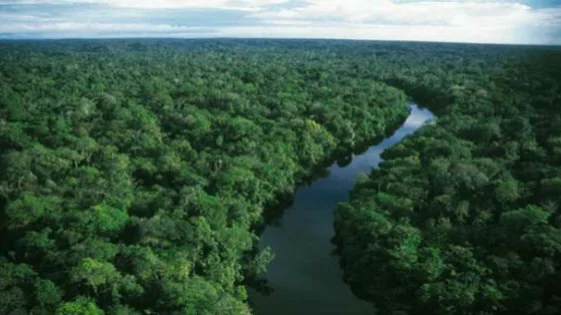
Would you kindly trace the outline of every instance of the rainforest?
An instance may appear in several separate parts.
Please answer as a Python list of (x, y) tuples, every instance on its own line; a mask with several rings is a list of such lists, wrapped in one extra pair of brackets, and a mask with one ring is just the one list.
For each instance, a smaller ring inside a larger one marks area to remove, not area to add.
[[(201, 39), (111, 39), (103, 40), (0, 40), (0, 314), (115, 315), (142, 314), (212, 315), (274, 314), (263, 305), (285, 293), (311, 302), (305, 307), (293, 297), (274, 305), (276, 314), (324, 314), (318, 292), (335, 292), (332, 301), (356, 299), (368, 314), (386, 315), (465, 314), (559, 314), (561, 310), (561, 51), (560, 47), (330, 40)], [(305, 287), (309, 280), (272, 270), (269, 281), (268, 265), (313, 259), (314, 251), (290, 251), (306, 239), (287, 240), (286, 253), (269, 243), (267, 233), (287, 214), (305, 186), (335, 174), (355, 158), (373, 159), (371, 148), (386, 137), (379, 147), (382, 160), (363, 165), (337, 192), (320, 190), (311, 205), (316, 211), (284, 236), (312, 229), (315, 219), (329, 225), (322, 242), (328, 259), (334, 260), (329, 273), (323, 274), (323, 259), (311, 266), (320, 278), (332, 277), (328, 284), (342, 288), (330, 291), (321, 286)], [(420, 112), (432, 118), (398, 135)], [(275, 279), (291, 277), (291, 287), (275, 287)], [(350, 307), (332, 314), (359, 314)], [(316, 200), (332, 198), (329, 205)]]

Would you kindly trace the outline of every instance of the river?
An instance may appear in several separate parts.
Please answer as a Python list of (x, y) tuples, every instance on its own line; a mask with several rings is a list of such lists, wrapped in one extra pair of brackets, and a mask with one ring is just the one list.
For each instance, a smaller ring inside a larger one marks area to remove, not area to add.
[(275, 258), (268, 267), (267, 282), (274, 291), (268, 295), (263, 295), (250, 290), (250, 299), (255, 315), (370, 315), (374, 313), (372, 305), (355, 297), (348, 286), (342, 280), (342, 275), (337, 256), (332, 255), (334, 247), (330, 242), (334, 235), (333, 224), (333, 213), (337, 203), (347, 200), (349, 191), (353, 188), (355, 178), (361, 173), (367, 173), (381, 162), (380, 154), (386, 149), (397, 143), (406, 136), (413, 133), (434, 117), (431, 112), (410, 103), (411, 113), (401, 127), (391, 136), (376, 145), (370, 147), (364, 152), (353, 156), (349, 165), (339, 166), (336, 162), (329, 167), (329, 175), (314, 182), (310, 185), (300, 186), (296, 191), (293, 204), (285, 210), (280, 225), (267, 227), (261, 236), (260, 247), (270, 246), (275, 253)]

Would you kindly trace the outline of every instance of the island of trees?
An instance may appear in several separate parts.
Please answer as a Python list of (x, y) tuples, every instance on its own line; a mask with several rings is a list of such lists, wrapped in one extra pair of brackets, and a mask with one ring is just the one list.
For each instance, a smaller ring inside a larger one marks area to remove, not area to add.
[(385, 153), (382, 167), (359, 180), (349, 202), (339, 205), (334, 224), (344, 278), (359, 297), (374, 303), (378, 314), (553, 314), (561, 312), (561, 48), (415, 43), (284, 40), (127, 40), (0, 41), (0, 314), (194, 314), (251, 314), (245, 286), (264, 273), (273, 253), (256, 247), (265, 212), (330, 160), (373, 142), (406, 118), (408, 97), (431, 109), (439, 119)]

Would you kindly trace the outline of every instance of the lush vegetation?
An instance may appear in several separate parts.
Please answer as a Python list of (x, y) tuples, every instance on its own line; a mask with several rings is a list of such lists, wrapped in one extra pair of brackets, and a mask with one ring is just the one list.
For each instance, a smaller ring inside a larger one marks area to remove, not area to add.
[(548, 47), (527, 47), (407, 43), (279, 40), (130, 40), (0, 42), (0, 314), (249, 314), (245, 284), (264, 271), (273, 253), (255, 248), (265, 208), (273, 207), (279, 196), (291, 195), (296, 184), (313, 176), (314, 170), (341, 154), (375, 140), (406, 117), (406, 94), (434, 111), (439, 120), (383, 154), (386, 162), (358, 183), (348, 203), (341, 204), (336, 213), (336, 240), (346, 279), (360, 297), (374, 302), (380, 314), (552, 314), (561, 311), (561, 50)]
[(125, 40), (121, 41), (75, 41), (1, 42), (0, 52), (0, 314), (250, 314), (244, 283), (262, 272), (273, 254), (256, 250), (256, 231), (263, 222), (263, 208), (274, 204), (276, 197), (292, 193), (295, 184), (311, 176), (311, 170), (337, 155), (382, 135), (387, 128), (401, 122), (407, 114), (405, 93), (375, 79), (367, 69), (377, 65), (364, 49), (358, 54), (345, 44), (317, 42)]
[(560, 314), (561, 307), (561, 50), (553, 48), (472, 46), (459, 50), (423, 46), (420, 50), (389, 58), (395, 61), (395, 75), (387, 81), (412, 95), (437, 114), (439, 120), (384, 153), (381, 167), (358, 181), (349, 202), (340, 204), (336, 212), (336, 239), (345, 278), (359, 296), (373, 302), (381, 314)]

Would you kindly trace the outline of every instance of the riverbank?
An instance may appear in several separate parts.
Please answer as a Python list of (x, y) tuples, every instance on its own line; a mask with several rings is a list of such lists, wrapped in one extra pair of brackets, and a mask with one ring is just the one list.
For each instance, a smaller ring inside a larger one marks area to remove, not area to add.
[(344, 166), (334, 162), (327, 168), (328, 176), (317, 179), (312, 183), (299, 186), (295, 193), (292, 205), (283, 211), (283, 215), (276, 225), (267, 227), (261, 237), (260, 247), (270, 246), (275, 253), (275, 258), (268, 267), (267, 282), (272, 291), (269, 295), (262, 295), (251, 289), (250, 300), (256, 315), (296, 314), (371, 314), (372, 308), (368, 303), (358, 300), (343, 281), (337, 257), (332, 255), (334, 248), (330, 241), (334, 235), (333, 226), (333, 211), (337, 203), (346, 200), (348, 193), (353, 187), (356, 176), (369, 170), (380, 162), (380, 155), (382, 151), (398, 142), (404, 137), (414, 132), (434, 116), (430, 112), (412, 105), (410, 115), (393, 134), (361, 153), (352, 155), (352, 161)]

